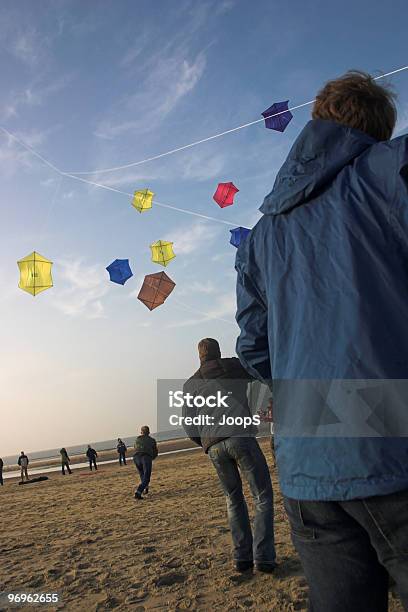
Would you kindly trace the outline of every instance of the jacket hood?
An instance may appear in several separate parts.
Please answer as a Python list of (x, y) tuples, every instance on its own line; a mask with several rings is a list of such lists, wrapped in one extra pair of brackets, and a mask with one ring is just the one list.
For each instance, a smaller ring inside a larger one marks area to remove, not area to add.
[(285, 162), (277, 175), (272, 191), (266, 196), (260, 210), (264, 214), (276, 215), (287, 212), (297, 206), (316, 196), (318, 192), (328, 186), (342, 169), (369, 147), (378, 142), (374, 138), (358, 130), (330, 121), (316, 119), (308, 122), (296, 140)]

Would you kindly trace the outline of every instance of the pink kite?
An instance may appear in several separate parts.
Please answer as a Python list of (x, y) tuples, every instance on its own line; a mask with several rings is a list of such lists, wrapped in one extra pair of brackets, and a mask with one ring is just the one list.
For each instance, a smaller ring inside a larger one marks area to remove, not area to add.
[(226, 183), (219, 183), (216, 191), (213, 198), (218, 205), (222, 208), (232, 205), (234, 202), (234, 195), (240, 190), (231, 182)]

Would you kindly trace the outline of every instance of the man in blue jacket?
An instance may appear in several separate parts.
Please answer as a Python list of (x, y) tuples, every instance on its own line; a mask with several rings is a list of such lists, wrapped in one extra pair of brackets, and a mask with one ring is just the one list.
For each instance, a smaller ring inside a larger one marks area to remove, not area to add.
[(310, 590), (310, 604), (313, 612), (374, 612), (387, 610), (388, 574), (394, 579), (406, 610), (408, 606), (408, 312), (408, 136), (391, 139), (397, 116), (392, 94), (364, 73), (352, 72), (326, 84), (316, 98), (312, 119), (299, 135), (262, 206), (263, 216), (237, 251), (237, 320), (241, 330), (236, 349), (241, 361), (250, 374), (273, 385), (276, 458), (293, 540), (301, 559)]

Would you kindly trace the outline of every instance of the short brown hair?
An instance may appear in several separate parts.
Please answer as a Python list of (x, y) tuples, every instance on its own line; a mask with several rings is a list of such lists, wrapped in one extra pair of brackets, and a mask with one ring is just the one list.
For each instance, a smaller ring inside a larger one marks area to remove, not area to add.
[(379, 141), (387, 140), (391, 138), (397, 117), (395, 102), (395, 94), (387, 87), (381, 86), (367, 73), (355, 70), (351, 70), (341, 77), (327, 82), (317, 95), (314, 105), (312, 115), (313, 119), (319, 119), (330, 120), (363, 131)]
[(141, 427), (141, 434), (144, 435), (149, 435), (150, 433), (150, 428), (146, 425)]
[(207, 361), (217, 359), (221, 357), (221, 353), (220, 348), (218, 341), (212, 338), (205, 338), (200, 341), (198, 345), (198, 349), (200, 361), (201, 364)]

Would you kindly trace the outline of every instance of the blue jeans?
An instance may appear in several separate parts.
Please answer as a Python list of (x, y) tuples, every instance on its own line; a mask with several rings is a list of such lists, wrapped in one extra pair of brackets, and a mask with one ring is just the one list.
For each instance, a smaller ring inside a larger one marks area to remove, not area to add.
[(291, 525), (293, 542), (300, 557), (309, 588), (309, 610), (313, 612), (383, 612), (387, 610), (389, 574), (394, 580), (405, 610), (408, 610), (408, 490), (396, 493), (345, 502), (301, 501), (285, 498), (285, 506)]
[[(234, 556), (234, 561), (245, 561), (259, 563), (275, 563), (276, 556), (274, 543), (273, 508), (273, 491), (268, 467), (264, 456), (255, 438), (246, 438), (237, 437), (227, 439), (210, 446), (208, 454), (215, 467), (226, 498), (228, 518), (233, 542)], [(255, 514), (253, 536), (251, 529), (247, 506), (243, 493), (240, 471), (249, 485), (255, 506)]]
[(149, 455), (145, 454), (141, 454), (137, 453), (133, 457), (134, 462), (140, 476), (141, 482), (137, 490), (141, 495), (147, 487), (148, 488), (150, 481), (152, 470), (152, 459)]

